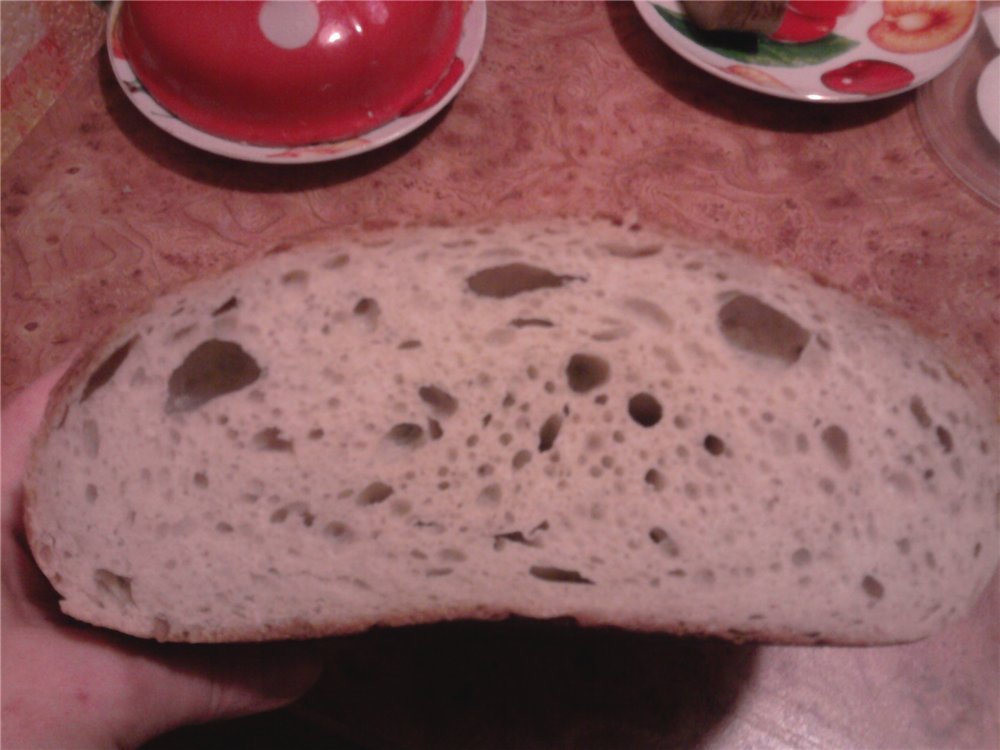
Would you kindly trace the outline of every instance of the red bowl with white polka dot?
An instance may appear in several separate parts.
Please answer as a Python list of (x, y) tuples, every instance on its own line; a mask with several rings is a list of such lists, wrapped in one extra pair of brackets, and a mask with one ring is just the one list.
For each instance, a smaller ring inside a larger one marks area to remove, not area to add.
[(338, 0), (125, 0), (118, 9), (115, 52), (128, 61), (142, 87), (173, 116), (209, 134), (249, 144), (288, 147), (357, 137), (419, 107), (452, 72), (468, 3), (418, 0), (349, 2)]

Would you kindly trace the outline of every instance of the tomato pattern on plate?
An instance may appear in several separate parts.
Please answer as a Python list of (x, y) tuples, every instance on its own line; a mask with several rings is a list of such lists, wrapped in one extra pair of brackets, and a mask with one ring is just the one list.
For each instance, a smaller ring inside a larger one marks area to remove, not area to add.
[(685, 59), (719, 77), (740, 86), (776, 96), (816, 102), (855, 102), (891, 96), (913, 89), (944, 71), (955, 61), (973, 36), (979, 0), (791, 0), (777, 29), (769, 35), (702, 31), (690, 21), (677, 0), (634, 0), (641, 15), (657, 36)]

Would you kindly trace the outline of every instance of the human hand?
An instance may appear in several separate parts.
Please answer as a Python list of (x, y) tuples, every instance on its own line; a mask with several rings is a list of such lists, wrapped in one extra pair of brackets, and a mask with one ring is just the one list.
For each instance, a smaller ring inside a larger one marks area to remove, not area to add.
[(266, 711), (291, 702), (307, 690), (319, 676), (323, 663), (307, 644), (193, 645), (150, 643), (78, 623), (59, 612), (58, 597), (33, 560), (26, 542), (22, 516), (23, 494), (22, 479), (32, 439), (40, 424), (48, 396), (64, 368), (46, 375), (16, 397), (2, 412), (2, 631), (2, 748), (132, 748), (175, 727)]

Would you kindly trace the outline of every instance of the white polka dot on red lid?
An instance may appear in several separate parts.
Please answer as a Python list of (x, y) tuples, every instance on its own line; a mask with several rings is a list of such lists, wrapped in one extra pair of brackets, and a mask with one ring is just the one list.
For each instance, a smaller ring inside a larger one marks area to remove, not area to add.
[(257, 20), (262, 33), (273, 44), (284, 49), (296, 49), (306, 46), (315, 36), (319, 28), (320, 16), (316, 3), (312, 0), (267, 0), (262, 6)]

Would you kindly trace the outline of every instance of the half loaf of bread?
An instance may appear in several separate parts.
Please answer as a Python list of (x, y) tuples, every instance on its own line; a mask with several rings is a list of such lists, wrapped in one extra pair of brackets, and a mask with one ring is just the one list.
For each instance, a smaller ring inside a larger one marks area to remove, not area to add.
[(394, 230), (357, 242), (313, 241), (161, 299), (76, 366), (57, 390), (29, 470), (26, 513), (31, 547), (70, 615), (88, 622), (159, 640), (220, 641), (306, 637), (453, 618), (572, 617), (584, 623), (787, 642), (885, 643), (921, 638), (964, 614), (987, 583), (997, 563), (997, 430), (991, 407), (953, 362), (903, 324), (785, 269), (607, 224), (566, 222), (544, 225)]

